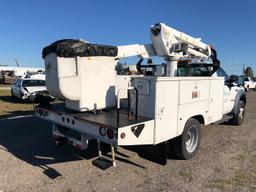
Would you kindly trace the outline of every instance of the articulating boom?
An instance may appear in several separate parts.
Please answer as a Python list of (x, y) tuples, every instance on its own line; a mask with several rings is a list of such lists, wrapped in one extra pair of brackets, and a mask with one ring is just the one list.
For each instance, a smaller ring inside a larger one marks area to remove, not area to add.
[(211, 54), (211, 50), (210, 46), (203, 43), (201, 41), (199, 38), (194, 38), (182, 32), (180, 32), (170, 27), (169, 27), (162, 23), (159, 23), (152, 26), (151, 27), (151, 36), (152, 42), (158, 56), (169, 57), (190, 57), (192, 56), (204, 58), (208, 58)]
[(208, 60), (210, 57), (212, 60), (217, 59), (215, 50), (214, 58), (211, 58), (213, 52), (211, 46), (204, 43), (198, 38), (194, 38), (182, 32), (180, 32), (170, 27), (169, 27), (162, 23), (157, 23), (151, 27), (151, 34), (152, 44), (144, 45), (137, 45), (139, 44), (124, 46), (118, 46), (118, 58), (133, 56), (140, 56), (141, 58), (145, 58), (149, 57), (154, 56), (164, 57), (167, 63), (166, 68), (166, 76), (175, 76), (178, 61), (186, 59), (196, 59), (200, 61), (203, 60)]

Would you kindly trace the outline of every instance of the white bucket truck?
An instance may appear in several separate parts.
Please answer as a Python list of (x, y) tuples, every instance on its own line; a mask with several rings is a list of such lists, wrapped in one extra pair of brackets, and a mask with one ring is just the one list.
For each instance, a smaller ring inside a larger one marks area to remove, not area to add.
[[(161, 23), (151, 26), (151, 36), (152, 44), (143, 45), (111, 46), (92, 44), (77, 40), (60, 40), (44, 48), (43, 57), (45, 61), (46, 77), (46, 85), (50, 94), (57, 98), (64, 100), (64, 103), (51, 104), (43, 103), (36, 108), (36, 116), (53, 123), (53, 135), (56, 139), (57, 144), (69, 141), (75, 146), (81, 149), (87, 149), (89, 140), (94, 139), (98, 140), (98, 151), (101, 156), (100, 143), (103, 142), (111, 145), (113, 166), (115, 163), (115, 154), (114, 147), (133, 145), (154, 145), (163, 144), (167, 150), (172, 149), (179, 158), (188, 159), (194, 156), (198, 150), (201, 136), (201, 124), (207, 125), (222, 119), (224, 114), (232, 114), (231, 122), (236, 125), (241, 124), (244, 118), (246, 99), (245, 92), (227, 79), (224, 82), (224, 77), (218, 77), (217, 73), (220, 68), (216, 52), (211, 46), (203, 43), (200, 39), (191, 37)], [(137, 65), (139, 75), (117, 75), (115, 69), (117, 63), (121, 58), (136, 56), (141, 58)], [(153, 56), (163, 57), (167, 62), (163, 65), (141, 65), (143, 58), (149, 58)]]

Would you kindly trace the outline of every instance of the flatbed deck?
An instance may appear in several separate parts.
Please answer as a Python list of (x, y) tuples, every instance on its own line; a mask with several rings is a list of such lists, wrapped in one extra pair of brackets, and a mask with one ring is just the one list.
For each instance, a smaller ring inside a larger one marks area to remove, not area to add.
[(76, 119), (84, 121), (90, 124), (117, 129), (121, 127), (129, 126), (135, 124), (141, 123), (146, 121), (153, 120), (151, 119), (146, 117), (138, 116), (136, 121), (135, 122), (135, 117), (133, 115), (130, 121), (128, 118), (128, 113), (127, 109), (121, 109), (119, 115), (119, 125), (117, 122), (117, 109), (115, 108), (108, 109), (98, 113), (88, 112), (77, 112), (66, 108), (64, 103), (56, 103), (49, 106), (45, 107), (38, 106), (41, 108), (50, 112), (59, 113), (57, 114), (64, 115), (68, 115)]

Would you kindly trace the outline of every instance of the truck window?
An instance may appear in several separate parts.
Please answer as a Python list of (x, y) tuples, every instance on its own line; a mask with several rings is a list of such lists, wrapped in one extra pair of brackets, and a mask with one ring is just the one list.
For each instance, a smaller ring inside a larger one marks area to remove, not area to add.
[(248, 77), (244, 77), (244, 81), (249, 81), (249, 78)]
[(212, 70), (211, 67), (205, 66), (178, 66), (177, 71), (177, 76), (181, 76), (185, 77), (192, 76), (209, 76), (209, 74), (211, 71)]
[(216, 72), (218, 77), (224, 77), (224, 78), (226, 82), (229, 78), (229, 77), (225, 71), (221, 68), (219, 68)]
[(23, 87), (40, 86), (45, 86), (45, 81), (43, 80), (24, 80), (23, 83)]

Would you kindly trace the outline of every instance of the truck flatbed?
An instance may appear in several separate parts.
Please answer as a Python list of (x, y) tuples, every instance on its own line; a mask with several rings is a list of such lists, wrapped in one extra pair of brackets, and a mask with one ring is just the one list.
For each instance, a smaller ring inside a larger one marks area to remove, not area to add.
[[(66, 108), (64, 103), (63, 102), (61, 103), (57, 103), (49, 105), (51, 106), (38, 107), (38, 109), (42, 109), (48, 111), (52, 113), (56, 113), (60, 115), (67, 115), (76, 119), (87, 122), (88, 124), (92, 124), (97, 126), (101, 126), (114, 129), (119, 129), (117, 128), (129, 126), (135, 124), (141, 123), (146, 121), (153, 120), (151, 119), (146, 117), (138, 116), (136, 121), (135, 122), (135, 117), (133, 115), (130, 121), (128, 118), (128, 113), (127, 109), (121, 109), (119, 115), (119, 125), (117, 122), (117, 110), (116, 108), (112, 108), (104, 110), (98, 113), (88, 112), (77, 112)], [(63, 119), (63, 121), (67, 121), (67, 119)]]

